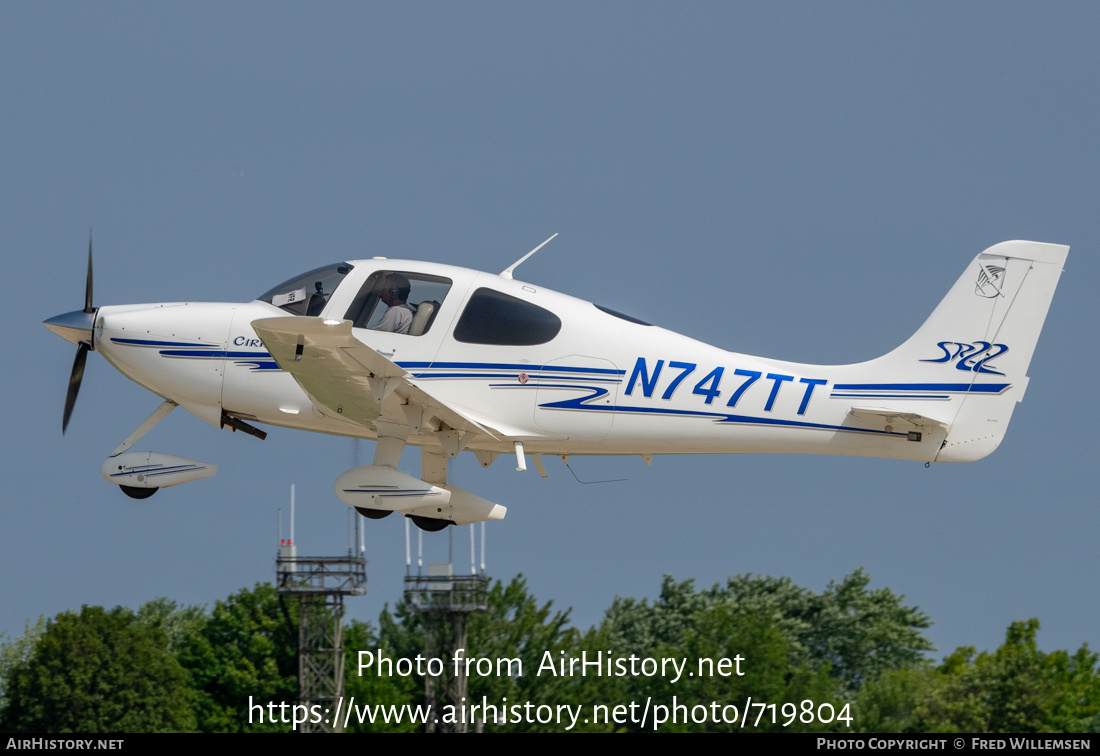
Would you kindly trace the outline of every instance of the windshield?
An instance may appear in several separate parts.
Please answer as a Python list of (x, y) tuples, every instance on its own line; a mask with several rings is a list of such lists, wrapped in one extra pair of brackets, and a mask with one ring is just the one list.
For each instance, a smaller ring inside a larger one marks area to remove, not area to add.
[(263, 293), (257, 299), (277, 306), (294, 315), (317, 316), (322, 312), (330, 297), (342, 280), (354, 267), (349, 263), (337, 263), (320, 267), (286, 281)]

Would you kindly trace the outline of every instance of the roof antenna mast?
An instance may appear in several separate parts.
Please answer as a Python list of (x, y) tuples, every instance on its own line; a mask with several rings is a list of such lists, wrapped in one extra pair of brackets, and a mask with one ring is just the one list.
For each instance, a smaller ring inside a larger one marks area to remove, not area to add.
[(559, 233), (555, 233), (542, 243), (514, 263), (499, 274), (499, 276), (505, 279), (512, 280), (513, 276), (512, 274), (515, 269), (544, 246), (556, 237)]

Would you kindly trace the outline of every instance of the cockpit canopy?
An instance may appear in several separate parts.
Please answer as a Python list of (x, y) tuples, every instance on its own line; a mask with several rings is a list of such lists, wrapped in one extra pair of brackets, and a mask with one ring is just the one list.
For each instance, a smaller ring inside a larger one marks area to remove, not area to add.
[[(384, 268), (353, 278), (349, 285), (358, 288), (342, 316), (357, 329), (378, 330), (421, 336), (430, 330), (453, 285), (452, 278), (436, 274), (450, 271), (440, 270), (429, 273), (406, 269), (400, 268)], [(534, 303), (486, 286), (480, 286), (474, 290), (458, 315), (452, 335), (457, 342), (496, 346), (533, 346), (551, 342), (562, 330), (562, 321), (555, 313)], [(317, 317), (322, 314), (334, 293), (354, 267), (352, 263), (342, 262), (320, 267), (273, 287), (258, 298), (297, 316)], [(642, 322), (603, 307), (602, 311), (631, 322)], [(349, 302), (350, 292), (339, 296), (338, 303)], [(398, 307), (410, 314), (394, 315)], [(328, 317), (341, 317), (341, 313), (330, 313)]]
[[(399, 293), (394, 289), (395, 298), (412, 313), (412, 322), (404, 325), (409, 329), (398, 332), (416, 336), (428, 333), (452, 285), (451, 278), (412, 271), (383, 269), (371, 273), (361, 285), (344, 316), (356, 328), (391, 330), (382, 321), (389, 308), (383, 303), (383, 289), (388, 281), (401, 281), (409, 287)], [(315, 317), (321, 315), (334, 292), (355, 266), (345, 262), (320, 267), (281, 283), (257, 298), (274, 305), (293, 315)]]

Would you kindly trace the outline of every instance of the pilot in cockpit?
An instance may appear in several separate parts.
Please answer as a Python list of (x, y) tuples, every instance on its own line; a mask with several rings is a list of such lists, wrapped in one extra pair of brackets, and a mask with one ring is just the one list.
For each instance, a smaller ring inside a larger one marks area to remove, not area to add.
[(405, 276), (399, 273), (390, 273), (384, 279), (380, 294), (380, 300), (389, 308), (373, 330), (391, 332), (401, 334), (408, 334), (416, 311), (416, 306), (406, 303), (411, 291), (411, 284)]

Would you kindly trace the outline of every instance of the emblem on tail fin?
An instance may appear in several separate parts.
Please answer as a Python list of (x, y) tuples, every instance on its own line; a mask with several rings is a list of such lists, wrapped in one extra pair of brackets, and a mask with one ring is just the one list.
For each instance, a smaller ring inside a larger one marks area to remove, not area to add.
[(975, 283), (975, 294), (981, 297), (988, 298), (994, 298), (1001, 294), (1002, 279), (1006, 268), (997, 266), (979, 264), (979, 272), (978, 277)]

